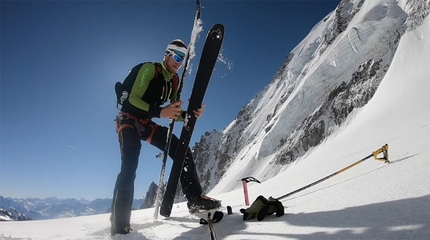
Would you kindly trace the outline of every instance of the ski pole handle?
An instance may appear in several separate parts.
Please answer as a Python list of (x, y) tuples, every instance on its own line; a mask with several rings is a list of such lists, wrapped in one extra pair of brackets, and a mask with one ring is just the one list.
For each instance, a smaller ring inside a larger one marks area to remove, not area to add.
[[(387, 163), (389, 162), (388, 157), (388, 144), (383, 145), (381, 148), (380, 148), (372, 153), (375, 160), (385, 161), (383, 162)], [(382, 157), (378, 157), (378, 156), (381, 152), (383, 155)]]

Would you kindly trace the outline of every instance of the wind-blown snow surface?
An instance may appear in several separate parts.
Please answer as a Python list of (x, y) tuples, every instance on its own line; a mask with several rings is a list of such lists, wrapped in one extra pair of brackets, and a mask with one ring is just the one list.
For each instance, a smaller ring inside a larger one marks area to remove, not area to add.
[[(430, 69), (430, 18), (426, 17), (423, 25), (412, 31), (408, 32), (402, 37), (393, 61), (388, 71), (374, 96), (367, 105), (352, 114), (342, 127), (321, 145), (308, 152), (303, 158), (296, 162), (285, 171), (260, 184), (249, 183), (250, 199), (254, 199), (259, 195), (278, 197), (315, 181), (347, 166), (370, 154), (384, 144), (389, 144), (390, 164), (369, 159), (354, 167), (323, 182), (282, 200), (286, 210), (286, 215), (279, 218), (270, 215), (260, 222), (255, 220), (243, 221), (239, 209), (244, 207), (243, 194), (241, 189), (229, 192), (223, 191), (228, 183), (223, 182), (209, 195), (223, 200), (223, 205), (232, 205), (234, 214), (227, 216), (220, 222), (214, 225), (218, 239), (373, 239), (430, 239), (430, 144)], [(135, 231), (127, 236), (109, 237), (109, 214), (62, 219), (21, 222), (0, 222), (0, 239), (164, 239), (209, 239), (207, 227), (199, 225), (197, 218), (189, 215), (185, 203), (179, 203), (174, 206), (171, 218), (161, 218), (153, 220), (153, 208), (132, 212), (132, 226)]]

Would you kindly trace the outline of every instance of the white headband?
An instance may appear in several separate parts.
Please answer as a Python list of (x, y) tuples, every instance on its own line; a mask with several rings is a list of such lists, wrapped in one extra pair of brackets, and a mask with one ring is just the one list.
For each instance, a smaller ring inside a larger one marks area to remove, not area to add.
[(166, 50), (175, 50), (183, 53), (184, 55), (185, 56), (187, 52), (187, 48), (183, 47), (179, 47), (179, 46), (172, 44), (170, 44), (168, 45)]

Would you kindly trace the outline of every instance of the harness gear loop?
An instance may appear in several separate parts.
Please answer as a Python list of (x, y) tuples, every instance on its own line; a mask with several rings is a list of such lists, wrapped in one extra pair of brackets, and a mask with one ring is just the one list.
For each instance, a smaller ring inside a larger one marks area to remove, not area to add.
[[(122, 130), (129, 127), (137, 131), (140, 137), (145, 127), (149, 127), (153, 129), (152, 130), (150, 134), (147, 138), (146, 141), (149, 143), (151, 143), (153, 135), (158, 128), (158, 125), (154, 123), (155, 124), (147, 124), (151, 122), (152, 121), (148, 118), (144, 119), (140, 119), (128, 113), (122, 112), (120, 112), (115, 120), (116, 124), (116, 130), (117, 134), (120, 134)], [(121, 121), (125, 119), (129, 119), (134, 120), (134, 125), (127, 123), (125, 123), (121, 124)]]

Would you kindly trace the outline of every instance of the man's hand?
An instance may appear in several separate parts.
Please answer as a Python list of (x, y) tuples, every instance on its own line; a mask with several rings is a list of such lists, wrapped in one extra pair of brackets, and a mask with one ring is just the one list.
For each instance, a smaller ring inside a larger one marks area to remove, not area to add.
[(182, 111), (181, 106), (184, 103), (181, 101), (177, 101), (175, 102), (170, 104), (163, 108), (162, 109), (160, 113), (160, 117), (163, 118), (167, 118), (176, 120), (180, 115)]
[(205, 104), (202, 104), (201, 107), (196, 110), (193, 111), (194, 114), (196, 118), (202, 117), (201, 116), (205, 110), (205, 108), (204, 110)]

